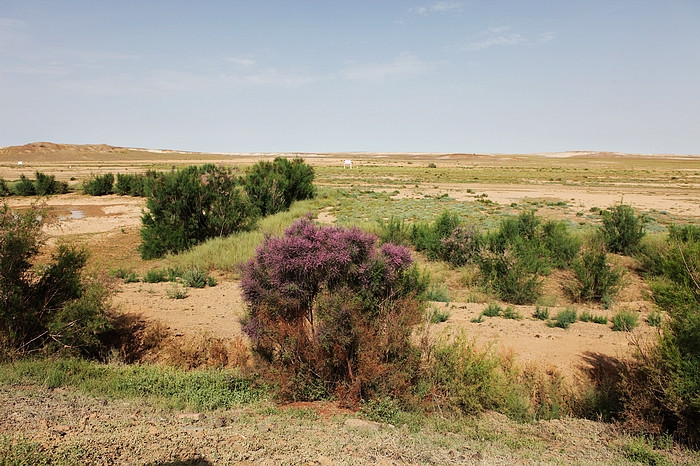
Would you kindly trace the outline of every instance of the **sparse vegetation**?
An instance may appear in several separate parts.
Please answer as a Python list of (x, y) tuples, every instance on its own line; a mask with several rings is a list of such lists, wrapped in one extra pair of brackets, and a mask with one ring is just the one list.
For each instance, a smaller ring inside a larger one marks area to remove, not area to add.
[(554, 317), (554, 319), (548, 322), (548, 325), (552, 327), (556, 327), (564, 329), (568, 329), (570, 325), (576, 322), (577, 318), (577, 311), (572, 308), (568, 308), (561, 311)]
[(613, 324), (612, 330), (617, 331), (622, 331), (629, 332), (636, 328), (639, 320), (639, 316), (635, 313), (631, 311), (627, 310), (620, 310), (611, 320)]

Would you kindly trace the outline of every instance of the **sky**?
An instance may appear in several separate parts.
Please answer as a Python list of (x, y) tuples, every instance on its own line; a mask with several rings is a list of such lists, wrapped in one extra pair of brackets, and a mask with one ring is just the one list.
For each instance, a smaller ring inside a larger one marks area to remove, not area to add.
[(514, 0), (414, 1), (380, 0), (181, 1), (175, 0), (1, 0), (0, 5), (0, 147), (42, 141), (214, 152), (330, 152), (353, 151), (404, 152), (521, 153), (593, 150), (644, 153), (700, 154), (700, 0)]

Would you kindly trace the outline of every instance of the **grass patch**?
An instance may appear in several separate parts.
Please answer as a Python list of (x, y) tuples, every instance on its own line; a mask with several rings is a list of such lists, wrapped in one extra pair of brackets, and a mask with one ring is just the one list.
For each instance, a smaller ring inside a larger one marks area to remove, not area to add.
[(146, 272), (142, 278), (143, 283), (153, 283), (168, 282), (168, 271), (161, 269), (153, 269)]
[(604, 325), (608, 323), (608, 317), (604, 315), (593, 315), (590, 311), (586, 310), (579, 315), (579, 320), (583, 322), (591, 322)]
[(611, 319), (613, 324), (612, 331), (624, 331), (628, 332), (631, 331), (638, 326), (639, 320), (638, 314), (628, 310), (621, 310)]
[(450, 302), (450, 298), (449, 291), (446, 285), (442, 284), (431, 284), (425, 292), (424, 295), (425, 299), (429, 301), (448, 303)]
[(482, 315), (488, 317), (496, 317), (500, 316), (503, 312), (502, 308), (499, 304), (495, 303), (489, 303), (486, 308), (482, 311)]
[(254, 255), (255, 250), (261, 243), (266, 235), (281, 235), (288, 226), (308, 213), (316, 211), (327, 204), (329, 200), (321, 195), (315, 199), (295, 202), (288, 211), (265, 217), (258, 222), (258, 228), (252, 231), (241, 232), (222, 238), (213, 238), (183, 253), (168, 256), (168, 261), (172, 267), (186, 270), (198, 267), (204, 270), (218, 270), (238, 273), (238, 265), (247, 261)]
[(71, 387), (87, 394), (115, 399), (144, 399), (168, 408), (179, 409), (210, 410), (231, 408), (263, 400), (267, 395), (266, 389), (255, 386), (252, 381), (239, 375), (236, 371), (222, 369), (218, 370), (211, 369), (187, 371), (167, 366), (139, 365), (114, 366), (72, 358), (55, 360), (45, 359), (28, 359), (0, 366), (0, 383), (7, 384), (33, 383), (49, 389), (61, 387)]
[(566, 329), (568, 329), (570, 325), (576, 322), (577, 318), (577, 312), (575, 309), (567, 308), (567, 309), (560, 311), (555, 318), (547, 323), (551, 327), (556, 327)]
[(539, 320), (541, 320), (545, 321), (549, 319), (549, 308), (545, 307), (536, 306), (535, 313), (534, 311), (533, 317)]
[(523, 317), (521, 313), (517, 311), (511, 306), (507, 306), (503, 311), (502, 315), (505, 319), (522, 320)]
[(660, 312), (656, 311), (652, 311), (648, 316), (647, 319), (647, 323), (651, 326), (656, 327), (660, 327), (662, 323), (662, 317)]
[(449, 319), (450, 315), (451, 315), (449, 311), (443, 309), (439, 309), (435, 308), (430, 315), (430, 319), (431, 323), (436, 324), (440, 323), (445, 322)]

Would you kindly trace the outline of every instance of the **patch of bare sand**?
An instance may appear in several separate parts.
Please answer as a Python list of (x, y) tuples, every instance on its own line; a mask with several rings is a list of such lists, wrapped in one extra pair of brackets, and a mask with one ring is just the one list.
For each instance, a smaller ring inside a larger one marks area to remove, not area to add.
[(424, 186), (417, 188), (399, 188), (396, 198), (420, 198), (426, 195), (436, 196), (446, 193), (451, 197), (459, 201), (474, 201), (479, 194), (486, 193), (491, 201), (505, 205), (532, 200), (562, 200), (572, 207), (587, 211), (593, 207), (604, 208), (620, 203), (621, 201), (643, 211), (658, 210), (685, 217), (700, 217), (700, 191), (670, 186), (643, 186), (590, 187), (534, 184), (530, 185), (514, 184), (471, 184), (431, 183), (430, 187)]

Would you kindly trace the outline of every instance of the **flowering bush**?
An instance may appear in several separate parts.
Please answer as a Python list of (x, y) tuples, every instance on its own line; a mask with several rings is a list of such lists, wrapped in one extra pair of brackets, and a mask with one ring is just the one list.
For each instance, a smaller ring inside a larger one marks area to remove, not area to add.
[(314, 399), (334, 394), (350, 403), (369, 398), (376, 393), (396, 394), (409, 386), (417, 373), (419, 354), (410, 341), (412, 327), (420, 321), (422, 308), (416, 297), (426, 287), (405, 247), (387, 243), (378, 249), (376, 237), (357, 228), (321, 227), (306, 218), (296, 222), (286, 230), (283, 237), (268, 237), (243, 269), (242, 288), (249, 310), (243, 329), (251, 339), (254, 353), (280, 385), (282, 393), (293, 399)]

